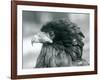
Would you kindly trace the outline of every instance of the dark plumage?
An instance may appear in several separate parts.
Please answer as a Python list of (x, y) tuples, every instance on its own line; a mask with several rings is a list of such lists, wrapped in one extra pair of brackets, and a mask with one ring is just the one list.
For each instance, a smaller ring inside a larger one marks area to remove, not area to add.
[(34, 35), (38, 37), (33, 38), (32, 43), (35, 42), (39, 42), (43, 43), (43, 45), (40, 55), (39, 55), (37, 60), (36, 67), (40, 68), (41, 67), (61, 67), (66, 66), (79, 65), (77, 66), (87, 64), (85, 60), (82, 59), (82, 54), (84, 43), (82, 40), (85, 36), (84, 35), (81, 31), (79, 27), (74, 23), (70, 22), (72, 21), (66, 20), (55, 20), (57, 21), (53, 21), (46, 23), (48, 24), (43, 25), (42, 29), (41, 27), (41, 33), (39, 34)]

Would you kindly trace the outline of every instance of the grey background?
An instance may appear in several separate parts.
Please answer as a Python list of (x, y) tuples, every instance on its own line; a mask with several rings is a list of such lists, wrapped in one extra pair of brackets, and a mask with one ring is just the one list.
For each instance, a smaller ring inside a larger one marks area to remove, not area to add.
[(42, 26), (44, 24), (49, 21), (51, 21), (55, 19), (69, 19), (73, 22), (77, 24), (81, 29), (81, 30), (84, 34), (85, 36), (84, 43), (85, 43), (83, 51), (83, 56), (81, 56), (89, 62), (90, 61), (89, 58), (90, 60), (89, 55), (90, 55), (89, 52), (90, 52), (89, 49), (89, 42), (90, 44), (89, 36), (90, 32), (89, 34), (89, 14), (77, 13), (68, 13), (52, 12), (46, 12), (36, 11), (38, 12), (34, 11), (23, 11), (22, 14), (22, 26), (23, 42), (23, 52), (22, 56), (23, 68), (33, 68), (35, 66), (36, 62), (36, 60), (41, 50), (42, 44), (34, 44), (32, 47), (31, 42), (31, 40), (34, 34), (40, 31), (40, 29)]

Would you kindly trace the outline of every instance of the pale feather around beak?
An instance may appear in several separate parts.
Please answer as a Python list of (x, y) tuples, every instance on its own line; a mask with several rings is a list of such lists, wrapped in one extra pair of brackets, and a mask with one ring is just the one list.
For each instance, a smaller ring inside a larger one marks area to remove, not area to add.
[(50, 37), (49, 33), (42, 32), (38, 32), (40, 33), (35, 34), (32, 39), (31, 42), (32, 46), (34, 42), (35, 43), (48, 43), (46, 42), (50, 43), (53, 43), (52, 39)]

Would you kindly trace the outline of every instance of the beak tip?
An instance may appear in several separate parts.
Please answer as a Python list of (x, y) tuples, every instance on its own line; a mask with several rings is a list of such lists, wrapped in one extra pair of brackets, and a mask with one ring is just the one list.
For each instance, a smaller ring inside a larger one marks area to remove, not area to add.
[(33, 40), (31, 40), (31, 44), (33, 47)]

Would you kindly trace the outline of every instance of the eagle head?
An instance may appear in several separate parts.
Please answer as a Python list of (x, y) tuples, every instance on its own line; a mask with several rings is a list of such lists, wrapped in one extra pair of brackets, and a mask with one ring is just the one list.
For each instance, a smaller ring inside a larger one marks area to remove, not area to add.
[(56, 43), (60, 43), (66, 46), (78, 45), (83, 46), (83, 44), (82, 40), (84, 37), (84, 36), (79, 27), (76, 27), (78, 26), (74, 23), (73, 23), (69, 20), (54, 20), (56, 21), (51, 21), (42, 26), (41, 30), (39, 31), (41, 32), (39, 32), (33, 36), (32, 40), (31, 41), (32, 45), (34, 43), (52, 43), (50, 44)]
[[(51, 63), (56, 63), (53, 66), (58, 63), (60, 64), (61, 61), (64, 65), (68, 63), (66, 62), (68, 57), (66, 57), (66, 55), (68, 56), (69, 54), (72, 60), (73, 61), (77, 61), (75, 62), (82, 60), (82, 56), (83, 48), (84, 44), (83, 39), (85, 37), (81, 30), (80, 31), (80, 27), (79, 27), (74, 23), (69, 20), (54, 20), (56, 21), (51, 21), (42, 26), (42, 27), (39, 33), (38, 33), (34, 35), (32, 40), (31, 41), (32, 45), (34, 43), (43, 43), (43, 47), (39, 57), (41, 57), (41, 55), (46, 55), (45, 58), (47, 59), (46, 62), (47, 64), (47, 61), (50, 66), (52, 64), (49, 64), (49, 60)], [(42, 58), (38, 58), (37, 61), (37, 66), (40, 66), (41, 61), (40, 59)], [(52, 61), (49, 59), (54, 58), (54, 61)], [(60, 62), (55, 62), (59, 60), (60, 60)], [(43, 65), (45, 62), (44, 60)], [(63, 58), (62, 56), (63, 54)], [(53, 57), (50, 57), (51, 56)], [(65, 57), (67, 58), (64, 58)]]

